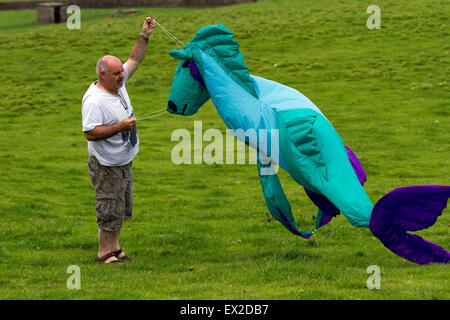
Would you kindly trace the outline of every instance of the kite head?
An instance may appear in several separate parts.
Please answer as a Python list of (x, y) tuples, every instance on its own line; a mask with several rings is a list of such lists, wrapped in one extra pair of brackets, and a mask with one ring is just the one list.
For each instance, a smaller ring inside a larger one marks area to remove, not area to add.
[(167, 111), (174, 114), (179, 114), (187, 116), (195, 114), (198, 110), (210, 97), (208, 90), (206, 88), (199, 70), (191, 55), (185, 50), (174, 50), (169, 53), (173, 57), (180, 60), (174, 76), (167, 106)]
[[(234, 34), (223, 25), (210, 25), (199, 29), (191, 41), (185, 45), (183, 50), (173, 50), (169, 53), (173, 58), (181, 60), (175, 72), (167, 108), (168, 112), (176, 114), (189, 115), (195, 114), (198, 110), (211, 96), (205, 86), (203, 53), (214, 59), (230, 76), (235, 81), (251, 94), (258, 97), (253, 81), (250, 76), (242, 55), (239, 51), (239, 44), (233, 40)], [(215, 83), (208, 83), (211, 87)]]

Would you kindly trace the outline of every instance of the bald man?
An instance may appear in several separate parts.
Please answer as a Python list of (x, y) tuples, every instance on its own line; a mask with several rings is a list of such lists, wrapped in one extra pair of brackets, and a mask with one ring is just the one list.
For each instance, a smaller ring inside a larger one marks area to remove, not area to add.
[(131, 77), (145, 57), (150, 36), (156, 26), (153, 18), (147, 17), (143, 23), (142, 30), (127, 59), (123, 65), (118, 58), (109, 55), (101, 57), (97, 63), (96, 69), (98, 80), (92, 83), (82, 99), (82, 118), (84, 134), (88, 142), (89, 159), (88, 164), (91, 180), (96, 192), (96, 208), (99, 248), (95, 262), (104, 263), (116, 263), (132, 259), (121, 250), (119, 242), (119, 236), (124, 220), (131, 220), (133, 205), (133, 183), (131, 167), (133, 159), (139, 151), (139, 141), (137, 136), (136, 121), (133, 108), (125, 87), (126, 81)]

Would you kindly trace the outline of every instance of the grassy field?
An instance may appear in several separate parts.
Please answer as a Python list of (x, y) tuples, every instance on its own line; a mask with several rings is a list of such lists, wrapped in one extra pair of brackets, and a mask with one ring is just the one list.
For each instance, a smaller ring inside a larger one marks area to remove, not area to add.
[[(421, 184), (449, 184), (450, 132), (449, 88), (450, 42), (448, 23), (450, 8), (445, 1), (407, 0), (375, 2), (381, 9), (381, 30), (368, 30), (366, 26), (368, 2), (347, 0), (337, 1), (300, 1), (280, 0), (211, 9), (139, 8), (141, 16), (108, 17), (115, 9), (81, 10), (81, 30), (68, 30), (64, 24), (37, 26), (35, 11), (0, 11), (0, 72), (4, 77), (0, 86), (0, 117), (3, 137), (0, 141), (0, 235), (0, 299), (450, 299), (448, 265), (419, 266), (402, 259), (388, 250), (366, 229), (352, 227), (342, 215), (318, 231), (317, 242), (294, 237), (276, 221), (269, 221), (255, 165), (176, 165), (171, 162), (172, 132), (180, 127), (193, 131), (194, 120), (203, 120), (203, 130), (217, 128), (225, 132), (225, 126), (210, 101), (194, 117), (163, 116), (138, 122), (140, 152), (133, 163), (135, 186), (135, 208), (133, 220), (125, 224), (120, 244), (135, 261), (120, 265), (100, 265), (93, 263), (98, 249), (95, 210), (95, 193), (90, 182), (87, 166), (87, 145), (81, 129), (81, 97), (95, 77), (95, 64), (100, 56), (111, 53), (125, 60), (138, 35), (145, 15), (151, 15), (186, 44), (199, 28), (211, 24), (223, 23), (234, 32), (251, 73), (294, 87), (311, 99), (322, 110), (364, 165), (369, 178), (365, 187), (374, 204), (382, 195), (397, 187)], [(126, 86), (137, 115), (165, 108), (176, 63), (167, 53), (176, 46), (158, 28), (152, 36), (148, 56)], [(315, 209), (301, 188), (281, 171), (280, 178), (299, 224), (305, 230), (313, 230)], [(447, 208), (434, 226), (417, 233), (449, 250), (450, 212)], [(81, 290), (69, 290), (66, 286), (69, 265), (78, 265), (81, 271)], [(369, 290), (366, 285), (370, 264), (381, 268), (381, 290)]]

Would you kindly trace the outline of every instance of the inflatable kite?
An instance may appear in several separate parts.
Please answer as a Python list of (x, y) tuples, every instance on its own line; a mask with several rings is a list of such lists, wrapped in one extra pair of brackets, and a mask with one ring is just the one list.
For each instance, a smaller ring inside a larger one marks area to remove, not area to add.
[[(185, 45), (184, 50), (174, 50), (169, 53), (172, 57), (181, 60), (175, 72), (167, 108), (168, 112), (187, 116), (195, 113), (210, 97), (227, 127), (232, 130), (243, 129), (266, 130), (266, 142), (253, 143), (244, 137), (244, 142), (258, 150), (258, 171), (264, 197), (271, 215), (292, 233), (307, 239), (313, 234), (298, 229), (289, 204), (276, 173), (267, 174), (263, 171), (275, 164), (287, 171), (296, 182), (304, 187), (308, 196), (318, 208), (316, 229), (331, 221), (333, 217), (341, 213), (355, 227), (366, 227), (389, 249), (401, 257), (419, 264), (449, 263), (450, 252), (437, 245), (407, 231), (415, 231), (432, 226), (445, 208), (450, 194), (450, 185), (423, 185), (398, 188), (384, 195), (374, 206), (362, 186), (367, 178), (363, 167), (353, 152), (347, 147), (326, 117), (309, 99), (296, 90), (273, 81), (249, 74), (237, 42), (232, 39), (234, 35), (223, 25), (211, 25), (198, 30), (191, 42)], [(279, 142), (274, 149), (271, 139), (276, 138)], [(274, 131), (279, 135), (274, 138)]]

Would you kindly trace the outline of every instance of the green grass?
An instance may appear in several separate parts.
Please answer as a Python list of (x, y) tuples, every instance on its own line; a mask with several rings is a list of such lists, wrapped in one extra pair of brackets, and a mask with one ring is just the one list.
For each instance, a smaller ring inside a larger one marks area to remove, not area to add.
[[(0, 85), (2, 133), (0, 144), (0, 234), (0, 299), (450, 299), (447, 265), (420, 266), (402, 259), (388, 250), (366, 229), (352, 227), (341, 215), (318, 232), (318, 244), (291, 235), (277, 221), (269, 221), (255, 165), (175, 165), (170, 161), (171, 150), (177, 144), (169, 139), (174, 129), (185, 128), (193, 132), (193, 120), (203, 120), (203, 129), (218, 128), (225, 133), (225, 126), (210, 101), (193, 117), (164, 116), (138, 122), (140, 152), (133, 163), (135, 183), (135, 207), (133, 220), (125, 224), (121, 237), (121, 245), (134, 259), (133, 263), (111, 266), (93, 264), (97, 249), (97, 236), (94, 193), (87, 169), (87, 145), (81, 130), (81, 97), (95, 77), (95, 64), (100, 56), (111, 53), (125, 60), (138, 35), (145, 15), (151, 15), (186, 44), (199, 28), (209, 24), (223, 23), (234, 32), (251, 73), (294, 87), (315, 102), (362, 161), (368, 175), (366, 189), (373, 202), (395, 187), (420, 184), (449, 184), (449, 81), (450, 45), (448, 27), (449, 8), (445, 1), (380, 1), (382, 29), (368, 31), (366, 24), (368, 3), (360, 1), (260, 1), (262, 2), (213, 9), (139, 8), (142, 16), (111, 18), (107, 16), (115, 9), (82, 10), (80, 30), (68, 30), (64, 24), (37, 26), (35, 11), (0, 11), (0, 72), (4, 76)], [(137, 115), (165, 108), (176, 63), (168, 54), (174, 45), (158, 28), (152, 36), (148, 55), (127, 86)], [(301, 188), (281, 171), (280, 178), (301, 228), (313, 229), (315, 210)], [(433, 227), (417, 233), (449, 249), (449, 212), (447, 208)], [(81, 290), (66, 289), (67, 269), (72, 264), (81, 268)], [(380, 290), (368, 290), (366, 268), (378, 264), (382, 274)]]

